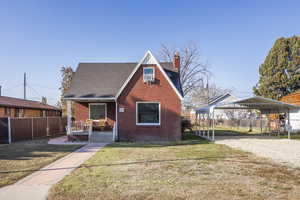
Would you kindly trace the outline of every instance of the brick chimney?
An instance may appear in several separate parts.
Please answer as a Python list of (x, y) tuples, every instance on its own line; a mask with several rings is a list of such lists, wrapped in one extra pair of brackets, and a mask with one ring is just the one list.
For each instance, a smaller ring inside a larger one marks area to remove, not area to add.
[(179, 52), (175, 52), (175, 54), (173, 60), (173, 66), (176, 70), (177, 68), (178, 73), (180, 70), (180, 57)]

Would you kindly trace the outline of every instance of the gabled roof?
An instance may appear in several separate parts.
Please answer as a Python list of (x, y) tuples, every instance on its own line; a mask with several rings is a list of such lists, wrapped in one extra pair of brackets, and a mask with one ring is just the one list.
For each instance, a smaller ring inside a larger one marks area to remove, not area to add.
[(60, 109), (56, 107), (36, 101), (28, 100), (21, 99), (17, 98), (2, 96), (0, 96), (0, 106), (5, 107), (25, 108), (39, 109), (44, 110), (55, 110), (59, 111)]
[(207, 104), (200, 105), (199, 107), (194, 110), (199, 113), (207, 113), (211, 112), (213, 108), (221, 104), (222, 105), (230, 103), (239, 99), (231, 94), (231, 93), (228, 92), (223, 94), (209, 99), (209, 103)]
[[(176, 86), (169, 76), (172, 73), (167, 74), (165, 70), (150, 51), (148, 50), (140, 61), (135, 67), (118, 92), (116, 96), (118, 98), (121, 93), (134, 75), (141, 65), (144, 64), (156, 65), (166, 79), (167, 80), (174, 91), (182, 101), (183, 98), (183, 94), (180, 82), (179, 75), (178, 76), (179, 86), (177, 89)], [(168, 69), (169, 71), (171, 70), (169, 69)], [(170, 66), (169, 64), (168, 66)]]
[[(122, 88), (125, 87), (127, 81), (134, 72), (135, 68), (141, 63), (79, 63), (78, 67), (72, 80), (71, 86), (66, 93), (65, 98), (68, 99), (113, 99), (117, 97), (121, 92)], [(176, 92), (182, 95), (182, 91), (179, 77), (179, 73), (173, 68), (172, 63), (168, 62), (163, 62), (159, 64), (170, 81), (172, 85), (176, 90)]]

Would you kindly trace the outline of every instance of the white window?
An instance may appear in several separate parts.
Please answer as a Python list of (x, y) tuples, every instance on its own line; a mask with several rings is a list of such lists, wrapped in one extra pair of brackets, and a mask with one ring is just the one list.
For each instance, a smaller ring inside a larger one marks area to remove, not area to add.
[(143, 78), (144, 82), (153, 82), (155, 78), (155, 71), (154, 67), (144, 67), (143, 70)]
[(89, 106), (89, 119), (96, 120), (101, 120), (106, 119), (107, 116), (106, 105), (105, 103), (90, 103)]
[(160, 103), (158, 102), (137, 102), (136, 105), (136, 124), (139, 125), (160, 125), (160, 114), (161, 116), (160, 107)]

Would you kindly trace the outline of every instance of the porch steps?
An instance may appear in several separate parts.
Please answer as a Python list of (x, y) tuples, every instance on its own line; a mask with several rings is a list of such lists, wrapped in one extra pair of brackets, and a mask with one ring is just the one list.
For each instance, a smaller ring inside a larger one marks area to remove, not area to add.
[(113, 133), (111, 132), (93, 132), (91, 135), (90, 142), (93, 143), (108, 143), (113, 142)]

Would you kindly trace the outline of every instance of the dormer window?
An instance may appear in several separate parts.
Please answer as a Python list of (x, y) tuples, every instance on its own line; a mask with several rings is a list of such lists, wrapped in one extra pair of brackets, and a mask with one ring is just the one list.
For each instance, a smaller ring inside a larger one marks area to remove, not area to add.
[(155, 79), (155, 71), (154, 67), (144, 67), (143, 70), (143, 78), (144, 82), (153, 82)]

